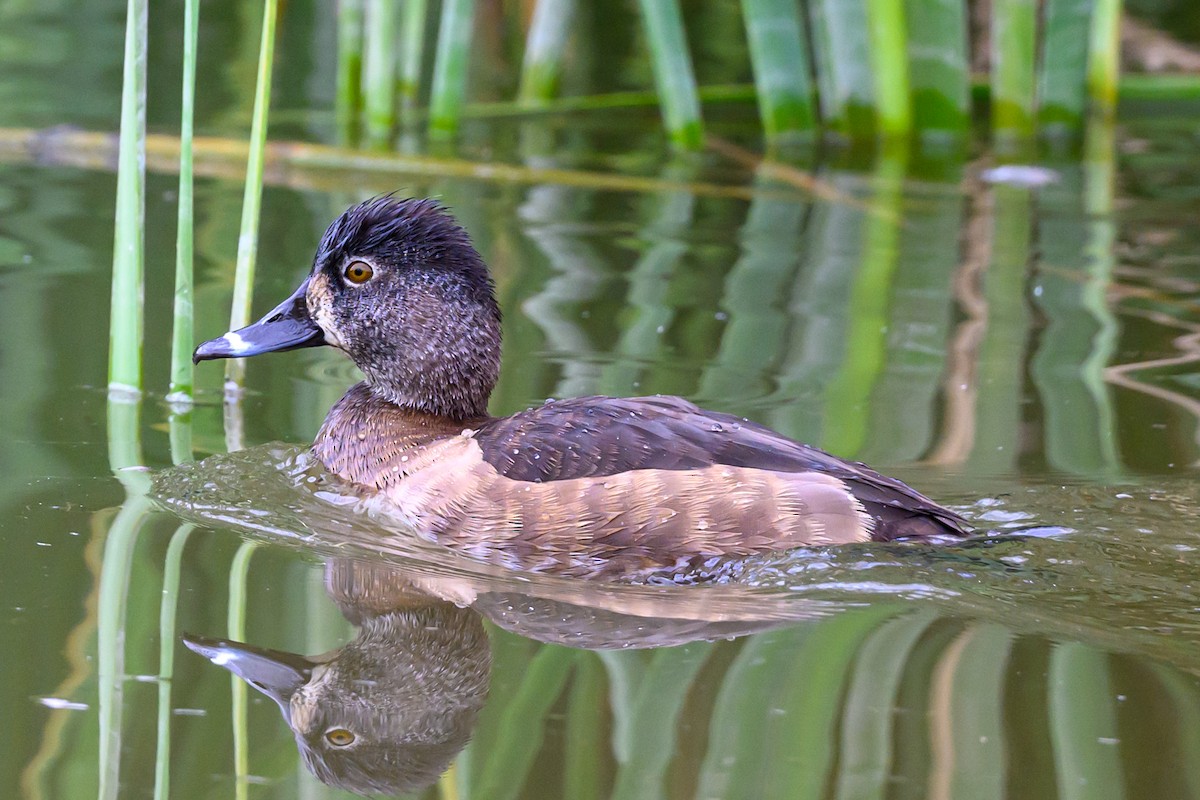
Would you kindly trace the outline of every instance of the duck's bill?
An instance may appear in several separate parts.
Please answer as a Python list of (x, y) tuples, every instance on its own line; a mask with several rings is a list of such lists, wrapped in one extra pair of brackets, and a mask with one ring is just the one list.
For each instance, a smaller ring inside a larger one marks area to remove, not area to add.
[(312, 319), (307, 307), (306, 294), (309, 283), (307, 278), (292, 295), (256, 322), (248, 326), (203, 343), (195, 349), (192, 360), (197, 363), (203, 360), (247, 357), (264, 353), (290, 350), (326, 344), (324, 334)]
[(257, 647), (243, 643), (185, 634), (181, 639), (188, 648), (233, 673), (276, 702), (286, 716), (290, 716), (289, 702), (292, 695), (310, 679), (316, 662), (299, 655)]

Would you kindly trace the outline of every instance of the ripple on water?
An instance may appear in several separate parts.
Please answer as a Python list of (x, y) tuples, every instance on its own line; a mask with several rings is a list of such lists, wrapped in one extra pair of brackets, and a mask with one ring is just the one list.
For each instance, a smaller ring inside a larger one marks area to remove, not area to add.
[[(1089, 485), (1019, 486), (956, 508), (987, 534), (952, 546), (907, 542), (803, 549), (735, 562), (715, 560), (704, 566), (703, 581), (690, 574), (658, 574), (642, 581), (641, 587), (606, 585), (603, 592), (671, 592), (680, 605), (718, 602), (732, 616), (800, 618), (887, 599), (931, 605), (948, 613), (994, 619), (1017, 631), (1088, 640), (1114, 649), (1142, 651), (1194, 662), (1200, 643), (1196, 610), (1200, 601), (1191, 554), (1200, 544), (1200, 490), (1188, 480), (1116, 489)], [(403, 561), (413, 569), (461, 581), (509, 584), (525, 593), (578, 592), (581, 581), (483, 563), (424, 540), (395, 521), (381, 517), (365, 499), (324, 473), (303, 447), (269, 444), (162, 471), (155, 479), (155, 495), (164, 506), (192, 520), (265, 539)]]

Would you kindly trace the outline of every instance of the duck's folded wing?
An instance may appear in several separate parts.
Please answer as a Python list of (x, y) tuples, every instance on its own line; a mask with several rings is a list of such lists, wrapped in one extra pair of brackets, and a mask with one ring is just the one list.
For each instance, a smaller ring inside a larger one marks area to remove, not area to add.
[(507, 418), (487, 420), (474, 435), (487, 461), (506, 478), (520, 481), (543, 482), (605, 476), (637, 470), (698, 470), (715, 464), (785, 473), (818, 472), (840, 480), (877, 521), (873, 538), (882, 539), (941, 534), (962, 535), (968, 531), (963, 520), (901, 482), (882, 475), (861, 464), (844, 461), (818, 449), (791, 440), (763, 426), (731, 415), (707, 411), (677, 397), (658, 396), (638, 398), (585, 397), (552, 402)]

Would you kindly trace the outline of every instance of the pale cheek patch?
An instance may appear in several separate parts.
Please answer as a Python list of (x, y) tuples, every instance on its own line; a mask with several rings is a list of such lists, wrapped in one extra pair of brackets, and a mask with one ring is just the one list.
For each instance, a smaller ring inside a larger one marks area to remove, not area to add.
[(310, 284), (306, 297), (306, 301), (310, 315), (315, 323), (323, 332), (325, 341), (328, 345), (345, 350), (345, 343), (338, 334), (334, 326), (334, 322), (330, 309), (330, 292), (325, 275), (318, 275)]

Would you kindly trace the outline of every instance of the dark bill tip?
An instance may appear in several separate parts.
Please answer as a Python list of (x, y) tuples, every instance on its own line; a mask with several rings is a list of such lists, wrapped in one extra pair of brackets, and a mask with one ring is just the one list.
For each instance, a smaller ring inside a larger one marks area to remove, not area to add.
[(311, 318), (307, 306), (306, 294), (309, 283), (307, 278), (293, 294), (253, 324), (202, 343), (193, 353), (193, 362), (198, 363), (204, 360), (247, 357), (269, 352), (277, 352), (325, 344), (324, 334)]
[(232, 641), (186, 634), (181, 637), (183, 642), (189, 649), (238, 676), (262, 693), (272, 698), (286, 715), (290, 714), (289, 701), (292, 695), (311, 678), (314, 662), (300, 655), (267, 649)]

